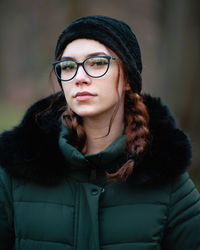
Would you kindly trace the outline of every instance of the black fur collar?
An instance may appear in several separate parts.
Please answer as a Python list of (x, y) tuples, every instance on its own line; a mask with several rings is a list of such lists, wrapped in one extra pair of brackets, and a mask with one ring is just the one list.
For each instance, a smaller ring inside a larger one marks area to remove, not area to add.
[[(67, 174), (67, 167), (64, 163), (63, 157), (58, 147), (58, 143), (59, 125), (57, 120), (61, 113), (58, 109), (66, 102), (61, 92), (41, 100), (29, 108), (20, 124), (12, 130), (2, 133), (0, 137), (0, 164), (10, 176), (24, 180), (31, 181), (43, 185), (48, 185), (55, 184), (62, 180)], [(174, 120), (168, 108), (162, 104), (159, 98), (154, 98), (148, 95), (144, 95), (144, 101), (147, 107), (150, 117), (150, 129), (152, 137), (152, 142), (150, 148), (140, 163), (136, 165), (132, 175), (129, 180), (134, 183), (140, 184), (147, 182), (166, 182), (184, 172), (191, 163), (191, 146), (187, 136), (181, 130), (177, 128)], [(45, 115), (41, 112), (48, 108), (54, 100), (53, 105)]]

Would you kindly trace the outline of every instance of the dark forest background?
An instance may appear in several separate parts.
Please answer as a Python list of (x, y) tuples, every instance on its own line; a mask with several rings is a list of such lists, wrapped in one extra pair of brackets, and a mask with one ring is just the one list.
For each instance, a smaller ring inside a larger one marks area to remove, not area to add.
[(100, 0), (41, 0), (30, 1), (26, 0), (1, 0), (0, 5), (1, 18), (0, 27), (1, 40), (0, 53), (0, 131), (11, 128), (19, 122), (25, 109), (33, 102), (53, 92), (49, 82), (49, 73), (51, 69), (51, 64), (54, 59), (54, 50), (58, 36), (65, 27), (74, 19), (84, 15), (95, 14), (106, 15), (123, 20), (128, 23), (136, 34), (141, 46), (143, 61), (143, 92), (149, 93), (155, 96), (159, 96), (166, 102), (177, 119), (177, 123), (191, 138), (194, 154), (192, 167), (189, 173), (200, 191), (200, 94), (200, 14), (200, 0)]

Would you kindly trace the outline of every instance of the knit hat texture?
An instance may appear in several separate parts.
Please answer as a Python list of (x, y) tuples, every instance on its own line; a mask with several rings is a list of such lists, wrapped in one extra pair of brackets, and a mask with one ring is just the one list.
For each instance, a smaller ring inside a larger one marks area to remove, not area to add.
[(72, 22), (61, 34), (58, 39), (55, 52), (55, 60), (61, 54), (67, 45), (75, 39), (84, 38), (92, 39), (98, 41), (106, 46), (116, 53), (123, 63), (125, 74), (130, 85), (133, 91), (140, 94), (142, 88), (141, 79), (142, 65), (141, 54), (138, 42), (136, 37), (129, 26), (125, 22), (112, 18), (104, 16), (92, 16), (88, 16), (82, 17)]

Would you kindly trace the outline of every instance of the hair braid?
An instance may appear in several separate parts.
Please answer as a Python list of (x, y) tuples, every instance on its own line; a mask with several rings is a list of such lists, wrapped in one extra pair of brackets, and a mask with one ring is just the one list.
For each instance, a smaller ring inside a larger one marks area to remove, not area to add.
[(148, 126), (149, 120), (149, 116), (144, 103), (142, 97), (137, 94), (138, 93), (133, 93), (128, 91), (127, 96), (125, 99), (125, 123), (126, 145), (126, 149), (127, 149), (129, 153), (134, 153), (139, 154), (143, 152), (145, 148), (147, 143), (147, 139), (149, 132)]
[(125, 135), (126, 133), (125, 147), (129, 155), (132, 155), (133, 157), (129, 159), (125, 163), (117, 172), (110, 174), (106, 172), (108, 180), (114, 180), (119, 182), (126, 181), (127, 177), (132, 173), (135, 162), (135, 158), (144, 151), (147, 144), (149, 132), (148, 126), (149, 120), (149, 116), (144, 103), (142, 97), (136, 93), (134, 93), (130, 90), (128, 90), (125, 95)]
[(68, 105), (67, 110), (63, 116), (63, 124), (70, 130), (72, 134), (70, 143), (73, 146), (83, 154), (85, 154), (87, 149), (86, 138), (86, 134), (82, 124), (82, 120), (80, 116), (76, 115), (71, 109)]

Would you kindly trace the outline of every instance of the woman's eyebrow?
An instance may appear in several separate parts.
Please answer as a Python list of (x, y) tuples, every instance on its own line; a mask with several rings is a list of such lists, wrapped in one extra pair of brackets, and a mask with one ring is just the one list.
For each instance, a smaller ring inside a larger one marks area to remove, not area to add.
[[(95, 53), (90, 53), (85, 56), (85, 58), (87, 58), (93, 56), (103, 55), (108, 56), (105, 52), (93, 52)], [(64, 56), (60, 59), (64, 59), (77, 60), (75, 59), (77, 58), (68, 56)]]
[(108, 55), (104, 52), (93, 52), (95, 53), (91, 53), (86, 56), (87, 57), (101, 55), (106, 55), (106, 56)]

